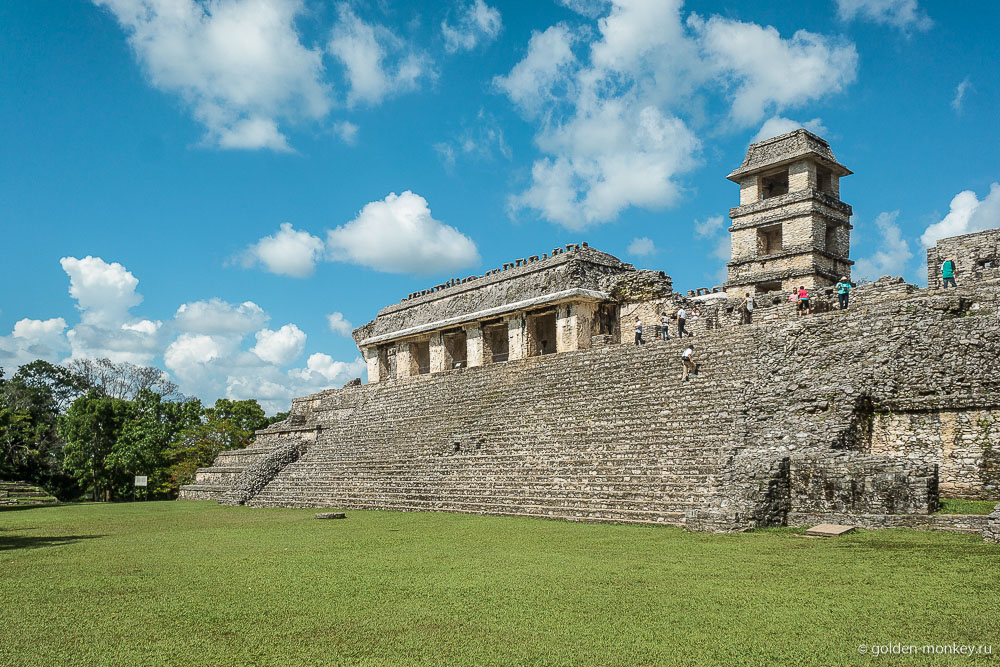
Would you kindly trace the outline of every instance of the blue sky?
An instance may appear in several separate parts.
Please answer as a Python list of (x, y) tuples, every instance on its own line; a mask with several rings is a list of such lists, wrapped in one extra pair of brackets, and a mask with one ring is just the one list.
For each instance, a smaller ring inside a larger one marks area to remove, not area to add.
[(922, 281), (925, 244), (937, 238), (1000, 225), (997, 7), (911, 0), (836, 0), (799, 3), (562, 0), (558, 2), (318, 2), (301, 0), (36, 0), (0, 4), (0, 226), (0, 364), (8, 373), (27, 360), (103, 356), (162, 367), (189, 395), (259, 399), (273, 412), (293, 398), (365, 374), (349, 331), (410, 292), (582, 239), (637, 265), (668, 271), (678, 290), (721, 284), (727, 248), (727, 211), (738, 202), (737, 186), (724, 177), (741, 163), (749, 142), (803, 125), (829, 140), (838, 159), (856, 173), (842, 182), (842, 199), (853, 206), (855, 279), (895, 274)]

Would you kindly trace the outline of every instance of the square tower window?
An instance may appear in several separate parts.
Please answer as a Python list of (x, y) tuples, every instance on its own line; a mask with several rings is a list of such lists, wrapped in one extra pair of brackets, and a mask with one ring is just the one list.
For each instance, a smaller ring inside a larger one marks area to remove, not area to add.
[(758, 229), (758, 255), (767, 255), (776, 253), (782, 251), (782, 228), (780, 224), (767, 227), (762, 227)]
[(831, 171), (822, 167), (817, 166), (816, 171), (817, 189), (829, 195), (833, 195), (833, 176)]
[(761, 199), (767, 199), (777, 196), (787, 194), (789, 186), (789, 176), (787, 168), (778, 172), (760, 177), (760, 193)]
[(778, 292), (782, 291), (782, 284), (779, 280), (778, 282), (758, 283), (755, 287), (756, 294), (764, 294)]
[(837, 225), (831, 224), (826, 225), (825, 240), (825, 249), (831, 253), (841, 255), (847, 255), (838, 247), (837, 232)]

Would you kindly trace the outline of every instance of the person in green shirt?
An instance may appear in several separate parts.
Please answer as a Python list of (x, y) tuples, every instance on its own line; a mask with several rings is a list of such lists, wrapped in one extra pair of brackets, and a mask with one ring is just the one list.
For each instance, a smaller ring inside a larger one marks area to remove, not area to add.
[(839, 308), (843, 310), (848, 308), (849, 300), (849, 293), (852, 287), (851, 283), (846, 276), (842, 276), (840, 280), (835, 286), (837, 292), (839, 304)]
[(943, 287), (947, 288), (950, 282), (951, 286), (957, 288), (957, 285), (955, 281), (955, 264), (953, 258), (949, 258), (942, 264), (942, 273)]

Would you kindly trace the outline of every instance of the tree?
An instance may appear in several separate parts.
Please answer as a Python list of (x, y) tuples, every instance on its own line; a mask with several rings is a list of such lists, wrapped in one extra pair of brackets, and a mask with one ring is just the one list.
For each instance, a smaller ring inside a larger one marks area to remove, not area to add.
[(167, 468), (170, 463), (170, 445), (182, 431), (200, 423), (202, 409), (199, 401), (193, 400), (184, 402), (166, 401), (159, 394), (143, 388), (135, 400), (129, 403), (129, 414), (107, 459), (107, 466), (114, 479), (124, 481), (124, 486), (116, 489), (117, 495), (128, 494), (134, 481), (133, 475), (149, 475), (148, 492), (157, 495), (170, 495), (172, 489)]
[(72, 498), (77, 491), (71, 479), (62, 472), (62, 442), (57, 433), (58, 413), (86, 388), (84, 380), (63, 367), (39, 360), (21, 366), (10, 380), (4, 380), (0, 371), (0, 477), (22, 480), (41, 485), (61, 499)]
[(109, 459), (124, 425), (129, 416), (130, 406), (128, 401), (104, 395), (99, 389), (91, 389), (87, 394), (76, 399), (65, 413), (60, 416), (58, 430), (65, 443), (63, 450), (64, 456), (64, 469), (78, 481), (83, 488), (89, 487), (93, 490), (94, 498), (111, 501), (113, 490), (122, 483), (117, 477), (120, 471), (109, 467)]
[(178, 388), (163, 371), (154, 367), (138, 366), (127, 362), (115, 363), (108, 359), (77, 359), (70, 362), (67, 369), (83, 378), (89, 387), (97, 388), (105, 395), (118, 399), (134, 400), (142, 390), (149, 390), (168, 398), (176, 395)]

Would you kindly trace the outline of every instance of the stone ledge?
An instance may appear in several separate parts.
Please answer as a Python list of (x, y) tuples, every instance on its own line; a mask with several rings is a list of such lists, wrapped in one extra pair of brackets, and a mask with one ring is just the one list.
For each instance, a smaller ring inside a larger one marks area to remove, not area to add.
[(854, 525), (858, 527), (869, 529), (900, 528), (910, 528), (928, 530), (943, 530), (970, 533), (981, 533), (987, 524), (988, 515), (959, 515), (939, 514), (917, 515), (853, 514), (825, 513), (790, 512), (787, 517), (787, 525), (795, 527), (811, 526), (821, 523), (833, 523)]

